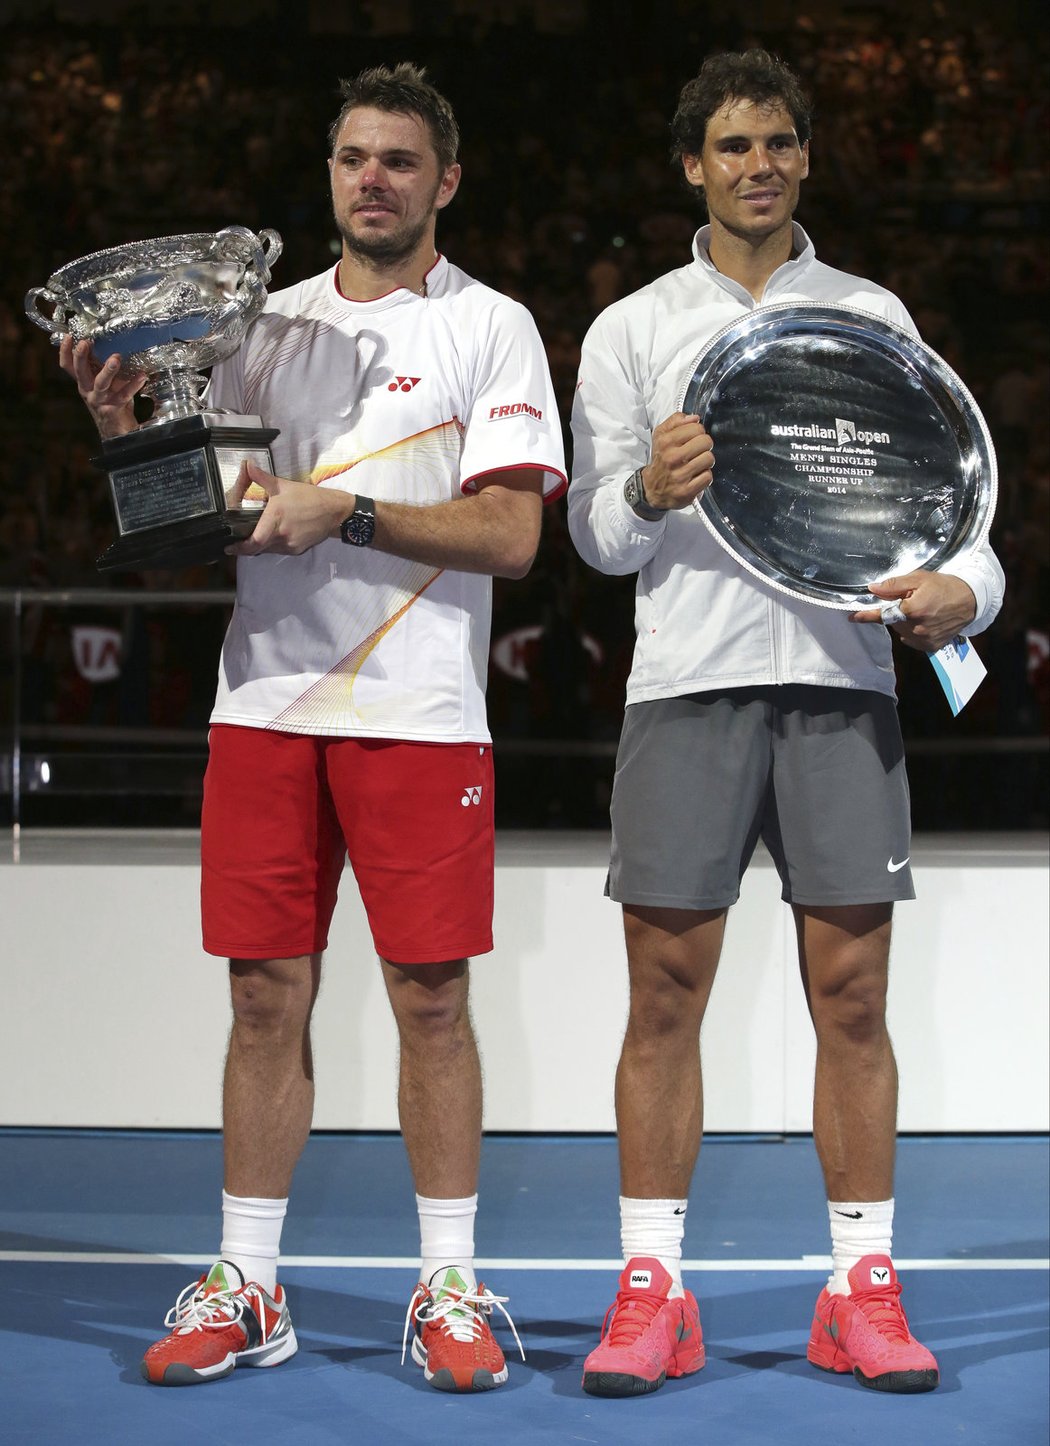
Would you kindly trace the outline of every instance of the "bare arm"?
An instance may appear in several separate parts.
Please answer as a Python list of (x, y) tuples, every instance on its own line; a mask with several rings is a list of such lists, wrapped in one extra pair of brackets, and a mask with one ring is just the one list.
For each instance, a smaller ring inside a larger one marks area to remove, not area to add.
[[(478, 479), (476, 495), (423, 506), (376, 501), (376, 529), (372, 549), (439, 567), (511, 578), (523, 578), (531, 566), (539, 542), (542, 507), (543, 471), (534, 468), (490, 472)], [(226, 550), (232, 555), (250, 557), (265, 552), (298, 555), (328, 538), (338, 538), (340, 525), (356, 508), (356, 494), (275, 477), (253, 464), (245, 464), (228, 500), (236, 507), (253, 481), (267, 493), (267, 502), (252, 537)]]

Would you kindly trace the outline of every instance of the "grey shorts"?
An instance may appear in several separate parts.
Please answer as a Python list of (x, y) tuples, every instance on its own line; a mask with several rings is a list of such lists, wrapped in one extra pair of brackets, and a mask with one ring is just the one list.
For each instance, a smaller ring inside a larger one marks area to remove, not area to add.
[(894, 699), (874, 692), (796, 684), (707, 692), (634, 704), (627, 707), (618, 753), (611, 807), (613, 838), (607, 893), (618, 902), (659, 907), (720, 910), (737, 901), (741, 878), (761, 837), (779, 870), (784, 900), (798, 905), (829, 906), (895, 901), (914, 898), (910, 866), (910, 807), (903, 746)]

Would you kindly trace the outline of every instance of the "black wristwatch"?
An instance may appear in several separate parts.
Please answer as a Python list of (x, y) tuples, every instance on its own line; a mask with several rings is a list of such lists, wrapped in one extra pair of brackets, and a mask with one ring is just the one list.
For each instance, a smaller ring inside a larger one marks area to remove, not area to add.
[(656, 521), (666, 516), (667, 509), (655, 507), (647, 501), (642, 478), (642, 469), (637, 469), (627, 480), (624, 486), (624, 496), (628, 505), (637, 516), (646, 521)]
[(356, 498), (355, 509), (340, 525), (340, 535), (342, 542), (353, 546), (362, 547), (369, 546), (373, 541), (376, 523), (374, 501), (370, 498), (358, 494)]

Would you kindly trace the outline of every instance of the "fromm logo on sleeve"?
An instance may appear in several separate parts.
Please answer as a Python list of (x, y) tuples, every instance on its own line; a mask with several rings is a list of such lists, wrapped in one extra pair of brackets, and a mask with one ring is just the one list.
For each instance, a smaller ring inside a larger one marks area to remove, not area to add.
[(518, 416), (523, 414), (531, 417), (538, 421), (542, 421), (543, 413), (541, 409), (537, 408), (526, 402), (518, 402), (513, 404), (505, 404), (491, 407), (489, 414), (489, 420), (498, 420)]

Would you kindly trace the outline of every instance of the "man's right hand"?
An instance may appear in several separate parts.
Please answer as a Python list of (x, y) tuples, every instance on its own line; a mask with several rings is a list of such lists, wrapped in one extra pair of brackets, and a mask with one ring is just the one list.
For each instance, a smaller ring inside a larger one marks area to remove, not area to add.
[(669, 510), (686, 508), (712, 482), (714, 461), (713, 443), (698, 417), (677, 412), (655, 427), (652, 437), (652, 453), (650, 463), (641, 470), (646, 499), (652, 506)]
[(60, 366), (76, 383), (80, 395), (92, 416), (103, 440), (134, 431), (138, 425), (134, 412), (134, 398), (147, 380), (147, 373), (138, 373), (128, 379), (119, 379), (120, 357), (114, 356), (101, 365), (92, 353), (90, 341), (75, 343), (67, 333), (61, 340), (59, 352)]

